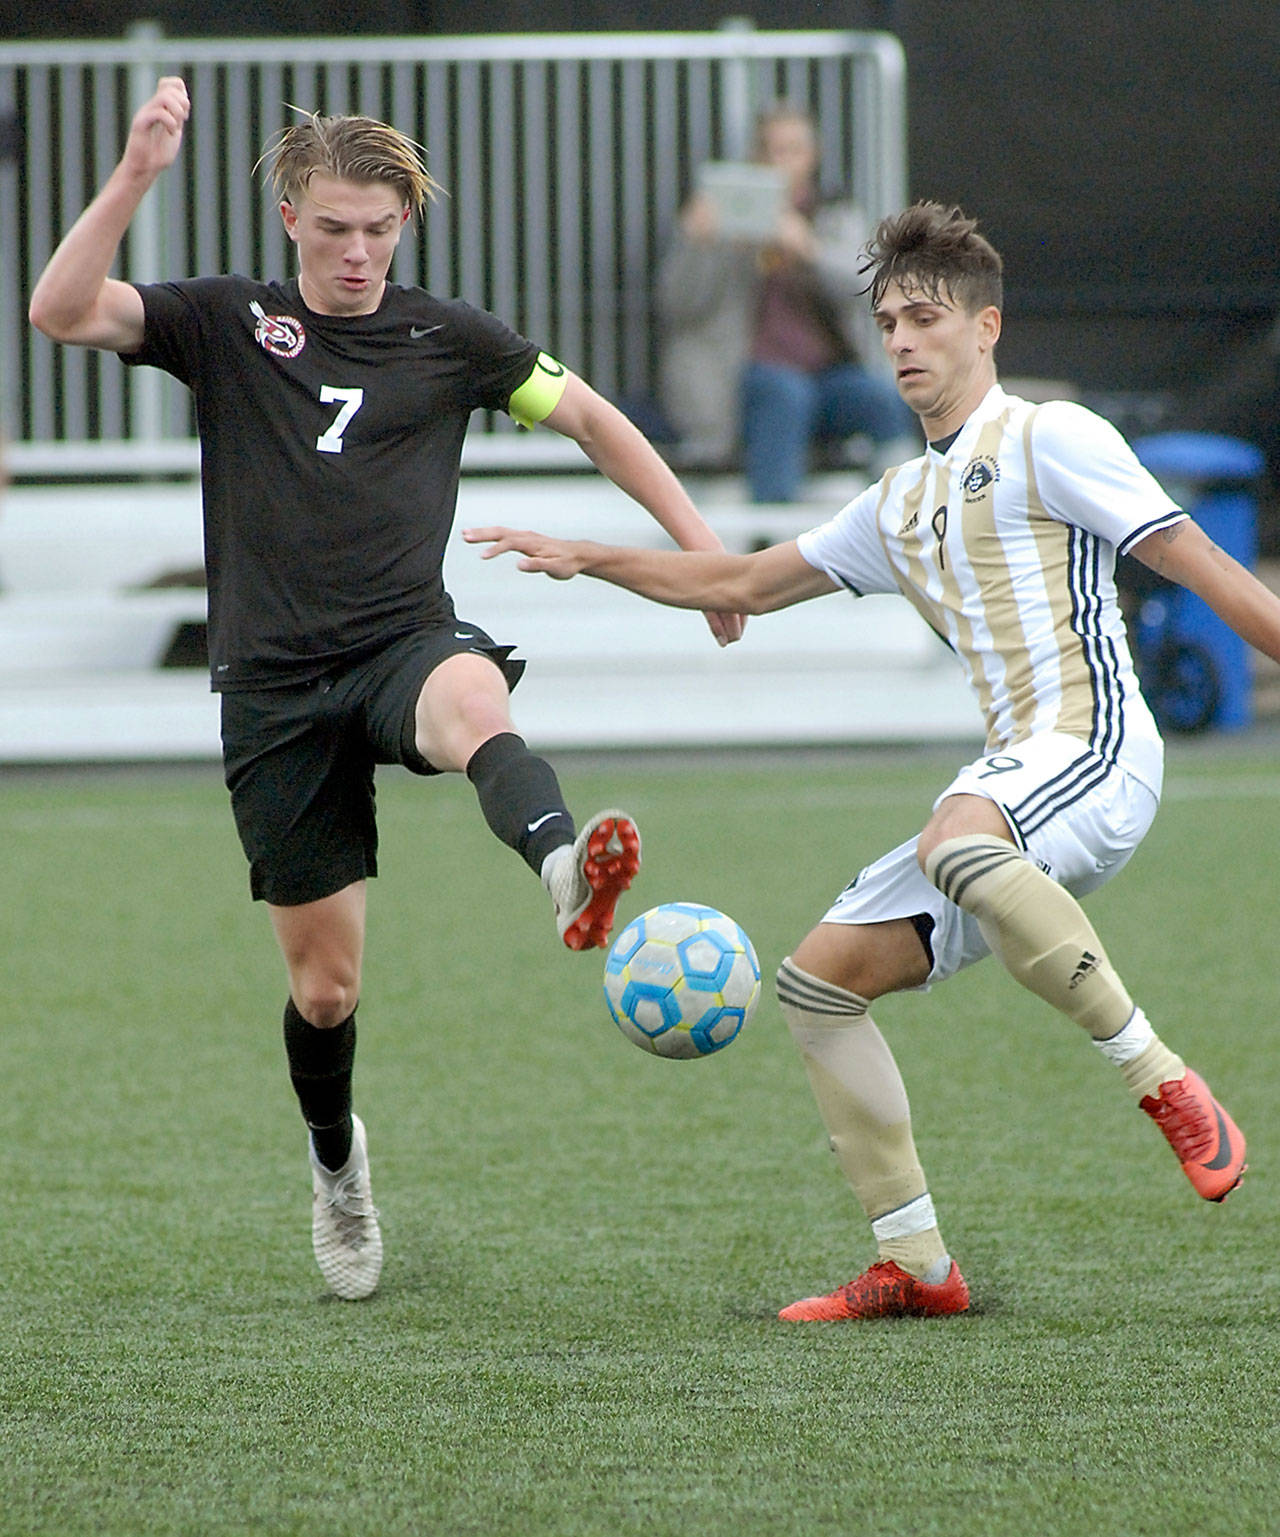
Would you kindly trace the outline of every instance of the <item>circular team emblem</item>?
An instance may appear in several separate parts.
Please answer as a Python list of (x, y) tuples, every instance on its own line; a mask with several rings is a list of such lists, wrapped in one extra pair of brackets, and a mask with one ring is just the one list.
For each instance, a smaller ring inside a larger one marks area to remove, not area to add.
[(983, 456), (969, 462), (959, 482), (967, 501), (978, 498), (986, 489), (1000, 478), (999, 465), (994, 458)]
[(268, 315), (257, 302), (252, 301), (249, 308), (255, 317), (255, 340), (268, 352), (277, 357), (293, 358), (300, 354), (306, 343), (306, 333), (302, 322), (295, 317), (287, 315)]

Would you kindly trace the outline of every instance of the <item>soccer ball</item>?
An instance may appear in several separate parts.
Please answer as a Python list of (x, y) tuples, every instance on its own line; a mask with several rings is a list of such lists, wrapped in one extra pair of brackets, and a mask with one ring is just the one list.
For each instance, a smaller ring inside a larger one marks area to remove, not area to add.
[(649, 1052), (669, 1058), (700, 1058), (722, 1049), (736, 1038), (757, 1003), (761, 988), (760, 967), (749, 937), (733, 919), (712, 907), (676, 901), (658, 906), (631, 921), (614, 940), (605, 964), (604, 993), (613, 1020), (626, 1037)]

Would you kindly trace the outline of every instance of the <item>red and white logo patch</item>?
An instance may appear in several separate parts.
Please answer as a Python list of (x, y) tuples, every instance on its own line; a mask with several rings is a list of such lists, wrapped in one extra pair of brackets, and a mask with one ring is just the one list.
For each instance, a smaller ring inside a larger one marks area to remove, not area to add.
[(250, 308), (256, 320), (255, 329), (255, 340), (268, 352), (277, 357), (294, 358), (302, 351), (306, 343), (306, 333), (302, 322), (295, 317), (287, 315), (267, 315), (257, 301), (251, 301)]

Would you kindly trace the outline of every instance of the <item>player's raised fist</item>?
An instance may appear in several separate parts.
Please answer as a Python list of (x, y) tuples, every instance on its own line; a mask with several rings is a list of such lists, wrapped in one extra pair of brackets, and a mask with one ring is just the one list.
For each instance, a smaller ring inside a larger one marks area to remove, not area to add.
[(159, 80), (155, 93), (137, 112), (133, 118), (124, 158), (127, 166), (139, 174), (154, 176), (172, 164), (180, 148), (184, 125), (190, 113), (190, 101), (185, 83), (180, 77), (164, 77)]

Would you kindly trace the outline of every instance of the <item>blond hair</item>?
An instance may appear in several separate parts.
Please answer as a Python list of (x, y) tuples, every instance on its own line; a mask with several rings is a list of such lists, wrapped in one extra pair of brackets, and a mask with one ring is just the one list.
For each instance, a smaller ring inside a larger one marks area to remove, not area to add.
[(354, 183), (384, 183), (394, 188), (404, 203), (416, 217), (441, 189), (426, 169), (424, 148), (394, 128), (373, 118), (356, 115), (327, 116), (311, 113), (281, 131), (264, 151), (258, 163), (271, 162), (271, 181), (278, 197), (295, 204), (317, 172)]

